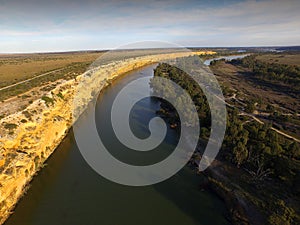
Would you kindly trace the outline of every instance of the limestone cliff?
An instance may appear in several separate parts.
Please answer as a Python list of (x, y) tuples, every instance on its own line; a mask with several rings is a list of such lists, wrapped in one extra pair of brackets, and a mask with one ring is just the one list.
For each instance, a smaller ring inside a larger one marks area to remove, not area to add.
[(27, 184), (29, 183), (34, 175), (42, 166), (47, 159), (53, 152), (65, 136), (73, 123), (73, 105), (74, 97), (78, 88), (84, 88), (85, 92), (81, 93), (82, 96), (77, 97), (79, 100), (76, 105), (81, 107), (76, 111), (79, 116), (95, 93), (108, 84), (110, 80), (114, 79), (120, 75), (140, 67), (162, 60), (186, 56), (194, 54), (202, 54), (204, 53), (180, 52), (182, 53), (163, 54), (139, 57), (113, 62), (95, 69), (80, 76), (73, 80), (65, 81), (54, 89), (41, 99), (37, 100), (21, 112), (16, 113), (0, 120), (0, 188), (0, 225), (4, 222), (17, 202), (24, 192)]

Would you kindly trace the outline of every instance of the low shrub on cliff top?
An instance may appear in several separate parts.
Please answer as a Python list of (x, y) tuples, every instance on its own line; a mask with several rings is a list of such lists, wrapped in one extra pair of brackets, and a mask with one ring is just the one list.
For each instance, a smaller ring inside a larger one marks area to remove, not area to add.
[(60, 91), (57, 95), (59, 98), (64, 99), (63, 95)]
[(31, 119), (32, 116), (30, 112), (26, 110), (27, 111), (23, 111), (22, 113), (27, 119)]
[(6, 123), (4, 126), (5, 129), (7, 129), (11, 130), (16, 129), (18, 125), (16, 124), (10, 123)]
[(28, 121), (26, 119), (22, 119), (21, 122), (22, 123), (26, 123)]
[(45, 100), (46, 105), (49, 106), (49, 104), (53, 105), (54, 103), (54, 99), (47, 96), (44, 96), (41, 98), (44, 102)]

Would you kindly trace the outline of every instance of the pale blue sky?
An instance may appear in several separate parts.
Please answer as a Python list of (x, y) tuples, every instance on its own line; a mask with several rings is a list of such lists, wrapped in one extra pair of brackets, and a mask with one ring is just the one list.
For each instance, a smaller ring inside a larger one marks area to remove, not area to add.
[(300, 0), (264, 0), (256, 1), (250, 0), (246, 1), (226, 0), (221, 1), (215, 0), (210, 1), (196, 0), (150, 0), (146, 1), (118, 0), (104, 0), (100, 1), (94, 0), (51, 0), (46, 1), (42, 0), (0, 0), (0, 52), (33, 52), (79, 50), (104, 49), (111, 49), (134, 41), (157, 40), (171, 42), (186, 46), (252, 46), (299, 45), (300, 35)]

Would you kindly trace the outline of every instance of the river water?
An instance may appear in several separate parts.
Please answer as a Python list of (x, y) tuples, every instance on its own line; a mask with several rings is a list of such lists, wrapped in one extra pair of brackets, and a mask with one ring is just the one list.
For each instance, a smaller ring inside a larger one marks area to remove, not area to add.
[(244, 54), (242, 55), (234, 55), (226, 56), (222, 56), (215, 58), (205, 60), (204, 63), (206, 65), (210, 65), (210, 64), (213, 60), (217, 60), (224, 59), (228, 61), (235, 59), (240, 59), (245, 57), (249, 55), (250, 54)]
[[(216, 224), (229, 224), (225, 218), (226, 212), (224, 203), (212, 193), (200, 189), (201, 177), (189, 168), (185, 167), (178, 173), (166, 181), (155, 185), (144, 187), (132, 187), (120, 185), (109, 181), (99, 175), (91, 169), (80, 154), (71, 130), (52, 156), (47, 161), (47, 166), (43, 168), (33, 180), (27, 193), (19, 202), (10, 218), (6, 221), (5, 225), (93, 225), (97, 224), (110, 225), (155, 225), (179, 225), (200, 224), (205, 225)], [(129, 82), (140, 77), (152, 77), (154, 65), (136, 70), (113, 82), (111, 86), (106, 88), (99, 97), (96, 108), (96, 115), (97, 127), (106, 130), (101, 136), (114, 156), (120, 158), (124, 161), (130, 162), (132, 156), (136, 163), (152, 163), (156, 160), (158, 161), (168, 156), (178, 141), (178, 134), (170, 128), (164, 141), (154, 153), (139, 153), (149, 155), (128, 154), (125, 148), (115, 139), (110, 122), (110, 107), (117, 93)], [(132, 109), (130, 123), (134, 133), (141, 138), (149, 136), (149, 132), (147, 128), (149, 120), (155, 116), (155, 112), (159, 107), (159, 102), (154, 99), (146, 98), (141, 101)]]

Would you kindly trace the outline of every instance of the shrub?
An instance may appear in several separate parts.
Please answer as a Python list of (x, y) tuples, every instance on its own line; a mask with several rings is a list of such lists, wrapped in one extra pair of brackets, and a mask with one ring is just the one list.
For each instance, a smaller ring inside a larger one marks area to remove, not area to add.
[(57, 95), (59, 98), (64, 99), (63, 95), (60, 91)]
[(23, 111), (22, 113), (27, 119), (31, 119), (31, 115), (32, 116), (30, 112), (26, 111)]
[(29, 95), (22, 95), (21, 98), (24, 99), (29, 98), (31, 96)]
[(22, 119), (21, 122), (22, 123), (26, 123), (28, 121), (26, 119)]
[(54, 99), (47, 96), (44, 96), (41, 98), (44, 102), (45, 100), (46, 105), (49, 106), (49, 104), (53, 105), (54, 103)]
[(9, 123), (8, 123), (4, 125), (4, 128), (7, 129), (12, 130), (17, 128), (17, 124)]
[(39, 167), (39, 163), (40, 159), (39, 156), (37, 156), (34, 158), (35, 168), (37, 169)]

